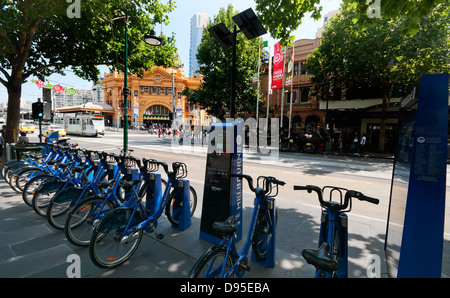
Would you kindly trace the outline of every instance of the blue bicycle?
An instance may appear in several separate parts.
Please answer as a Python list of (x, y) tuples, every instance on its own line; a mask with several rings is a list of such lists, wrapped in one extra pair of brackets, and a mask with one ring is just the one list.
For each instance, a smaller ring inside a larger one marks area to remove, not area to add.
[[(318, 249), (303, 249), (302, 255), (306, 261), (316, 267), (315, 278), (348, 278), (348, 218), (346, 213), (351, 211), (352, 198), (356, 198), (362, 201), (366, 201), (375, 204), (379, 203), (378, 199), (366, 196), (360, 192), (343, 188), (331, 186), (326, 186), (322, 188), (313, 185), (301, 186), (295, 185), (293, 190), (306, 190), (309, 194), (313, 191), (317, 193), (320, 204), (324, 209), (322, 210)], [(325, 201), (323, 198), (324, 192), (329, 192), (330, 201)], [(339, 202), (335, 199), (339, 197)]]
[[(77, 185), (65, 187), (51, 198), (46, 209), (46, 216), (49, 223), (52, 227), (58, 230), (64, 230), (66, 220), (68, 212), (70, 211), (72, 207), (82, 200), (93, 195), (101, 195), (103, 187), (99, 187), (99, 182), (110, 180), (109, 177), (114, 174), (111, 167), (110, 169), (110, 164), (114, 159), (114, 155), (109, 154), (102, 152), (90, 152), (89, 159), (91, 159), (90, 163), (80, 166), (80, 168), (76, 170), (81, 172), (85, 177), (84, 171), (88, 168), (91, 163), (94, 163), (94, 171), (93, 178), (81, 185)], [(121, 175), (124, 170), (116, 172), (117, 175)], [(97, 160), (92, 160), (94, 155), (100, 159)], [(115, 178), (119, 179), (118, 176)]]
[[(274, 197), (278, 194), (278, 186), (286, 183), (273, 177), (260, 176), (257, 180), (257, 187), (254, 188), (252, 179), (249, 175), (235, 174), (230, 174), (231, 177), (243, 178), (247, 180), (250, 190), (255, 193), (255, 198), (253, 212), (245, 244), (239, 253), (236, 248), (236, 240), (235, 233), (238, 227), (233, 223), (239, 219), (232, 215), (225, 222), (215, 222), (212, 227), (223, 234), (223, 239), (220, 244), (212, 247), (201, 256), (189, 273), (189, 278), (221, 278), (242, 277), (249, 269), (247, 256), (251, 246), (257, 262), (268, 267), (273, 267), (275, 264), (275, 245), (277, 216)], [(259, 187), (260, 182), (262, 182), (262, 187)]]
[[(129, 157), (120, 158), (116, 154), (109, 155), (115, 159), (118, 169), (113, 179), (98, 182), (96, 186), (105, 191), (100, 194), (90, 196), (78, 202), (72, 207), (67, 216), (64, 225), (64, 229), (67, 240), (73, 244), (79, 246), (88, 246), (93, 232), (93, 226), (110, 211), (118, 207), (123, 203), (124, 198), (118, 195), (121, 193), (119, 185), (122, 177), (126, 178), (127, 169), (125, 165), (131, 163), (126, 161)], [(147, 165), (147, 160), (143, 160), (144, 164), (142, 168), (140, 165), (140, 160), (135, 159), (135, 163), (141, 168), (141, 173), (152, 170)], [(144, 185), (139, 192), (139, 197), (142, 197), (147, 190), (147, 186)], [(129, 197), (125, 194), (125, 199)], [(110, 161), (109, 166), (113, 165)]]
[[(144, 192), (141, 187), (141, 179), (135, 179), (131, 181), (122, 181), (118, 184), (133, 195), (124, 204), (105, 215), (98, 223), (95, 227), (92, 236), (89, 247), (89, 251), (91, 259), (96, 266), (103, 268), (109, 268), (117, 266), (123, 263), (129, 259), (139, 246), (144, 231), (156, 234), (157, 239), (162, 239), (163, 235), (157, 232), (158, 220), (166, 208), (166, 205), (172, 201), (182, 201), (186, 199), (185, 192), (190, 190), (186, 188), (188, 181), (182, 180), (187, 174), (187, 169), (185, 164), (176, 162), (172, 163), (172, 171), (170, 171), (166, 163), (154, 161), (150, 161), (151, 164), (163, 167), (168, 177), (167, 183), (163, 196), (156, 194), (155, 189), (150, 189)], [(188, 199), (191, 201), (195, 199), (195, 204), (186, 202), (174, 204), (174, 206), (184, 206), (190, 214), (186, 216), (191, 216), (195, 210), (196, 202), (197, 197)], [(148, 184), (149, 187), (158, 187), (160, 184), (160, 176), (155, 176), (153, 182)], [(147, 201), (151, 198), (151, 202), (141, 202), (145, 197)], [(178, 209), (171, 209), (174, 213)], [(173, 218), (178, 218), (174, 214)]]

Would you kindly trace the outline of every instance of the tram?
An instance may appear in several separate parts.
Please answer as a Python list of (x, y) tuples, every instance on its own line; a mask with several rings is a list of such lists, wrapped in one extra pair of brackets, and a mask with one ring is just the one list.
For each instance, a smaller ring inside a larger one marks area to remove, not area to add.
[(96, 137), (99, 135), (104, 135), (105, 128), (104, 123), (104, 117), (99, 114), (92, 114), (70, 113), (59, 113), (54, 119), (54, 123), (63, 127), (68, 135), (94, 136)]

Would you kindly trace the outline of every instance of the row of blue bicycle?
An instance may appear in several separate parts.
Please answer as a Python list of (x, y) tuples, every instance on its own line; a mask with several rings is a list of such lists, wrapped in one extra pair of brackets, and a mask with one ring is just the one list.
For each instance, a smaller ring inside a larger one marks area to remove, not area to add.
[[(172, 169), (165, 163), (150, 159), (140, 159), (124, 154), (117, 154), (81, 149), (67, 143), (63, 145), (47, 144), (47, 154), (25, 154), (26, 160), (12, 160), (2, 165), (1, 172), (4, 179), (16, 192), (21, 192), (24, 202), (33, 208), (38, 215), (45, 217), (53, 228), (64, 231), (68, 241), (75, 245), (88, 246), (92, 261), (99, 267), (107, 268), (119, 265), (129, 259), (139, 245), (144, 230), (149, 233), (155, 233), (159, 240), (164, 236), (156, 232), (159, 219), (164, 212), (174, 228), (185, 230), (190, 226), (190, 218), (195, 211), (197, 204), (197, 195), (195, 189), (189, 185), (189, 181), (184, 179), (187, 175), (186, 164), (179, 162), (172, 163)], [(161, 165), (168, 179), (162, 179), (158, 171)]]
[[(5, 180), (16, 192), (21, 192), (24, 202), (32, 207), (37, 214), (45, 216), (52, 227), (64, 231), (67, 238), (73, 245), (88, 246), (91, 259), (97, 266), (104, 268), (114, 267), (128, 260), (138, 247), (144, 232), (154, 233), (159, 240), (164, 235), (157, 233), (158, 220), (164, 212), (174, 228), (185, 231), (190, 225), (190, 219), (197, 207), (197, 194), (186, 179), (187, 169), (184, 163), (174, 162), (171, 171), (166, 163), (144, 158), (140, 159), (122, 153), (118, 155), (109, 153), (80, 149), (67, 143), (63, 145), (48, 145), (48, 154), (28, 154), (25, 160), (12, 160), (2, 165), (1, 172)], [(249, 269), (248, 254), (251, 246), (253, 260), (266, 267), (274, 267), (276, 262), (275, 251), (277, 216), (275, 201), (279, 186), (284, 186), (284, 182), (269, 176), (259, 176), (254, 186), (252, 176), (229, 173), (229, 177), (247, 180), (249, 188), (255, 194), (254, 207), (245, 243), (239, 252), (236, 247), (236, 216), (230, 216), (226, 221), (213, 223), (213, 228), (223, 234), (223, 240), (207, 251), (197, 260), (188, 277), (223, 277), (242, 277)], [(353, 198), (377, 204), (379, 200), (364, 195), (360, 192), (332, 186), (319, 187), (310, 185), (304, 186), (295, 185), (293, 190), (304, 190), (317, 193), (322, 210), (318, 249), (303, 249), (302, 255), (308, 263), (316, 267), (316, 277), (348, 277), (348, 238), (346, 213), (350, 211)], [(164, 180), (157, 172), (161, 165), (168, 178)], [(325, 193), (329, 194), (330, 200), (324, 200)]]

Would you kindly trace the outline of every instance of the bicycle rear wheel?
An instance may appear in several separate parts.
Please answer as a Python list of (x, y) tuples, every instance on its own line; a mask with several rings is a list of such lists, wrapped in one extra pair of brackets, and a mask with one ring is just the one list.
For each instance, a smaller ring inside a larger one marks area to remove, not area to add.
[[(178, 195), (178, 190), (174, 189), (169, 195), (169, 197), (165, 207), (165, 213), (172, 225), (177, 226), (179, 225), (179, 215), (182, 211), (183, 204), (181, 200), (177, 197)], [(190, 216), (192, 217), (196, 209), (197, 203), (197, 195), (195, 189), (190, 185)]]
[(102, 268), (111, 268), (119, 265), (128, 260), (138, 247), (143, 235), (143, 230), (139, 229), (133, 234), (124, 239), (123, 240), (127, 227), (132, 227), (142, 222), (143, 218), (140, 212), (133, 212), (133, 208), (118, 208), (107, 214), (100, 222), (93, 232), (89, 247), (90, 258), (95, 265)]
[(94, 223), (98, 218), (98, 220), (108, 212), (115, 208), (115, 204), (110, 200), (108, 200), (103, 197), (95, 196), (87, 198), (73, 207), (67, 216), (64, 227), (65, 235), (68, 241), (77, 246), (88, 246), (92, 237)]
[[(234, 260), (230, 254), (226, 257), (227, 250), (225, 246), (215, 246), (209, 250), (199, 259), (191, 270), (188, 276), (190, 278), (219, 278), (224, 265), (226, 270), (230, 269), (234, 264)], [(227, 257), (226, 262), (224, 261)]]
[(53, 177), (52, 175), (48, 174), (42, 174), (37, 176), (36, 176), (27, 181), (23, 189), (22, 194), (23, 201), (29, 206), (32, 207), (32, 198), (36, 189), (43, 183), (52, 179)]
[(85, 198), (92, 194), (90, 190), (85, 191), (83, 188), (72, 186), (70, 186), (60, 191), (51, 198), (48, 204), (46, 211), (46, 216), (49, 223), (52, 227), (59, 230), (63, 230), (68, 213), (76, 202)]

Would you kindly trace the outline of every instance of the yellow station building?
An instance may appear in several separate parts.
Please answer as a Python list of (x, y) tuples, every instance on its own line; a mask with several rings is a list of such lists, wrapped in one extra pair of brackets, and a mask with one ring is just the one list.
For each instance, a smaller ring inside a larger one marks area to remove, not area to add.
[[(132, 74), (128, 74), (128, 87), (131, 91), (131, 95), (128, 98), (128, 124), (132, 126), (136, 125), (140, 126), (144, 125), (148, 127), (152, 124), (158, 124), (170, 127), (172, 123), (172, 114), (175, 110), (175, 119), (194, 126), (203, 126), (208, 117), (205, 112), (198, 107), (188, 103), (185, 96), (181, 94), (186, 87), (194, 89), (198, 88), (201, 82), (200, 78), (186, 78), (182, 68), (166, 68), (154, 66), (151, 72), (145, 72), (142, 78)], [(105, 73), (104, 77), (102, 81), (104, 90), (104, 102), (115, 109), (110, 112), (105, 111), (104, 115), (106, 125), (123, 127), (124, 111), (124, 99), (122, 94), (122, 90), (124, 85), (124, 74), (116, 71), (110, 73)]]

